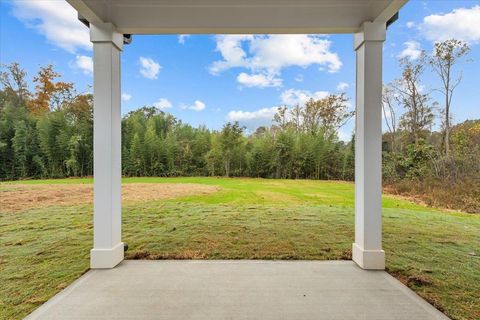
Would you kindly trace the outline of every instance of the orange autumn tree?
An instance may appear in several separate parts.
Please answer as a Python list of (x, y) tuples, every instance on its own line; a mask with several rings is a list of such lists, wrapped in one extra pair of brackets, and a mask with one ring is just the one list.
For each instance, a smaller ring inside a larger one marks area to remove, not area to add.
[(36, 84), (33, 99), (29, 101), (28, 106), (29, 111), (33, 114), (38, 115), (42, 114), (52, 109), (57, 109), (67, 102), (71, 101), (73, 96), (73, 83), (60, 81), (54, 82), (55, 79), (61, 77), (60, 73), (55, 72), (52, 65), (48, 65), (47, 67), (40, 67), (38, 74), (33, 80)]

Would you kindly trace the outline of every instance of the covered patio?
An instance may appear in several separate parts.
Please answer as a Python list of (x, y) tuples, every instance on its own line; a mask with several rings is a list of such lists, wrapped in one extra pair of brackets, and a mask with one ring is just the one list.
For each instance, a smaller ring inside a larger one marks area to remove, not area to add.
[(90, 28), (90, 36), (94, 51), (94, 246), (91, 252), (91, 268), (113, 268), (125, 258), (121, 232), (121, 54), (125, 44), (131, 43), (133, 34), (309, 34), (350, 33), (354, 34), (353, 48), (356, 52), (355, 204), (355, 238), (352, 247), (353, 260), (363, 269), (380, 270), (385, 269), (385, 254), (382, 248), (381, 196), (382, 192), (382, 159), (381, 150), (382, 128), (382, 53), (387, 27), (397, 19), (399, 10), (407, 0), (250, 0), (104, 0), (67, 0), (78, 12), (79, 19)]
[(309, 319), (313, 320), (326, 319), (405, 319), (449, 319), (444, 315), (384, 271), (364, 271), (350, 261), (141, 261), (133, 260), (123, 262), (115, 268), (107, 270), (91, 270), (62, 292), (31, 314), (27, 319), (201, 319), (207, 320), (226, 319)]
[[(394, 22), (405, 0), (159, 0), (66, 0), (79, 12), (79, 19), (89, 27), (94, 49), (94, 243), (90, 256), (91, 270), (32, 314), (30, 319), (121, 319), (144, 318), (170, 319), (441, 319), (446, 317), (385, 272), (385, 254), (382, 248), (381, 190), (382, 86), (382, 51), (388, 25)], [(355, 219), (355, 237), (352, 247), (352, 261), (333, 262), (309, 261), (288, 262), (266, 261), (124, 261), (124, 245), (122, 241), (121, 194), (121, 53), (135, 34), (206, 34), (312, 34), (345, 33), (354, 34), (353, 48), (356, 52)]]

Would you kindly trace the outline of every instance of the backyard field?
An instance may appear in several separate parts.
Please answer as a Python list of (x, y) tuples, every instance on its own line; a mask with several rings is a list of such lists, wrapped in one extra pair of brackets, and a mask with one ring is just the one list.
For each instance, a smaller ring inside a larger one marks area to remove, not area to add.
[[(350, 259), (354, 232), (354, 190), (353, 183), (298, 180), (233, 179), (215, 178), (128, 178), (123, 180), (123, 241), (129, 245), (126, 259)], [(89, 252), (92, 246), (92, 179), (65, 179), (10, 182), (0, 183), (0, 319), (21, 319), (89, 269)], [(480, 216), (429, 208), (393, 196), (383, 195), (383, 232), (388, 271), (439, 309), (454, 319), (480, 319)]]

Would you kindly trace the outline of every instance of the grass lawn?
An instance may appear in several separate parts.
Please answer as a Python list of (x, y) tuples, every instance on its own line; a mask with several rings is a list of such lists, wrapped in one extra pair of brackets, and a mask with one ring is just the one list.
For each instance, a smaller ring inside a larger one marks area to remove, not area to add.
[[(194, 183), (219, 187), (217, 192), (183, 196), (159, 200), (123, 201), (123, 239), (129, 246), (127, 258), (158, 259), (350, 259), (350, 250), (354, 235), (354, 193), (352, 183), (297, 180), (232, 179), (214, 178), (127, 178), (123, 183)], [(480, 216), (431, 209), (391, 196), (383, 196), (383, 229), (388, 271), (452, 318), (457, 319), (480, 319)], [(16, 211), (0, 209), (0, 319), (21, 319), (89, 269), (89, 251), (92, 246), (92, 204), (78, 203), (74, 205), (57, 204), (46, 206), (26, 206), (24, 210), (19, 202), (20, 209)], [(59, 180), (18, 182), (32, 185), (57, 184), (59, 189), (66, 184), (92, 184), (90, 179), (67, 179)], [(16, 183), (0, 183), (0, 199), (16, 187)]]

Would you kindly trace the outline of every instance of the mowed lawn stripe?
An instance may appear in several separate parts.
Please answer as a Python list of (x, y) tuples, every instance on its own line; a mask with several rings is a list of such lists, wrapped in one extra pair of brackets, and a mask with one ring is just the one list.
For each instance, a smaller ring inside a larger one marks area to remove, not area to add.
[[(137, 201), (125, 201), (123, 205), (123, 240), (129, 244), (128, 258), (147, 259), (349, 259), (354, 234), (353, 183), (298, 180), (192, 178), (126, 178), (123, 183), (169, 183), (191, 183), (215, 186), (218, 190), (208, 194), (199, 194), (159, 200)], [(454, 319), (480, 319), (480, 216), (429, 208), (387, 195), (383, 199), (384, 246), (386, 251), (388, 271)], [(12, 212), (0, 211), (0, 319), (20, 319), (88, 270), (89, 252), (92, 245), (92, 204), (77, 204), (36, 208)], [(17, 184), (58, 185), (82, 183), (91, 185), (92, 179), (65, 179), (57, 180), (22, 181)], [(0, 183), (0, 198), (3, 191), (16, 183)]]

